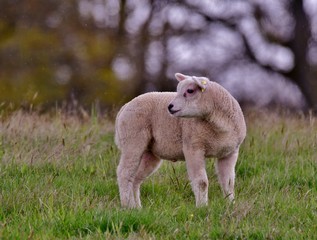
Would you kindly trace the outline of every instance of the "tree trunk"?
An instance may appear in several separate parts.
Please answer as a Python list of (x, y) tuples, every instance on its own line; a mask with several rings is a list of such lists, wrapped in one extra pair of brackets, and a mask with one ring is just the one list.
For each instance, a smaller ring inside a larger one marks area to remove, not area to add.
[(317, 90), (316, 77), (312, 76), (311, 72), (311, 68), (307, 58), (308, 49), (308, 45), (311, 35), (310, 27), (308, 18), (304, 10), (303, 4), (303, 0), (293, 0), (290, 5), (294, 18), (295, 22), (294, 35), (287, 45), (293, 51), (294, 55), (294, 68), (286, 75), (300, 88), (306, 99), (307, 103), (309, 109), (317, 110)]

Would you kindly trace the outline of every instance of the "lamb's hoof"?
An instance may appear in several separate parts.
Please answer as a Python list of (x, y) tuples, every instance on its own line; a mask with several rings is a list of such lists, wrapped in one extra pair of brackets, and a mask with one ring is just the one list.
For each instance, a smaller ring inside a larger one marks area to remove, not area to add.
[(197, 203), (196, 201), (196, 207), (198, 208), (207, 207), (208, 206), (208, 202), (201, 202)]
[(228, 199), (230, 203), (234, 204), (235, 200), (234, 195), (233, 193), (229, 193), (229, 194), (225, 196), (225, 199)]
[(140, 209), (143, 207), (139, 206), (122, 206), (122, 208), (127, 210)]
[(139, 204), (128, 202), (130, 203), (121, 203), (121, 207), (124, 209), (139, 209), (143, 207)]

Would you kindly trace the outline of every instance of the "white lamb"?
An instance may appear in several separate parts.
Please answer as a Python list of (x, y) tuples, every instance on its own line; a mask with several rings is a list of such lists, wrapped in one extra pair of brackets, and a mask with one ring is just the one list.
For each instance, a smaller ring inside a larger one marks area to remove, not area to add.
[(174, 161), (185, 160), (188, 174), (195, 197), (196, 206), (208, 205), (208, 180), (205, 168), (205, 157), (217, 157), (216, 167), (219, 181), (225, 197), (233, 201), (234, 197), (235, 166), (238, 157), (239, 147), (246, 135), (246, 127), (244, 117), (238, 102), (220, 85), (204, 77), (194, 77), (176, 73), (175, 77), (179, 82), (176, 92), (157, 92), (147, 93), (139, 96), (123, 106), (117, 116), (115, 128), (116, 132), (115, 137), (117, 146), (121, 151), (121, 156), (117, 172), (121, 203), (122, 207), (133, 208), (141, 207), (140, 194), (140, 184), (159, 167), (162, 158)]

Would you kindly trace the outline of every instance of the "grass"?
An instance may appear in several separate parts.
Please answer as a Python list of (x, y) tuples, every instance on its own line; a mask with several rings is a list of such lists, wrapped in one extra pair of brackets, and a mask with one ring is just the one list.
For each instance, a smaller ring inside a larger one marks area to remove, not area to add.
[(0, 239), (170, 239), (317, 239), (317, 119), (311, 116), (279, 114), (266, 112), (247, 113), (248, 135), (242, 147), (236, 170), (237, 174), (236, 187), (236, 202), (232, 205), (223, 199), (214, 171), (214, 163), (211, 159), (207, 164), (210, 183), (209, 194), (209, 206), (197, 209), (194, 204), (194, 197), (187, 179), (185, 164), (181, 162), (174, 163), (164, 162), (161, 168), (143, 184), (141, 191), (143, 210), (124, 210), (120, 208), (115, 172), (119, 154), (113, 142), (113, 122), (92, 117), (84, 122), (60, 114), (41, 116), (34, 114), (25, 114), (19, 111), (7, 117), (2, 117), (0, 125)]

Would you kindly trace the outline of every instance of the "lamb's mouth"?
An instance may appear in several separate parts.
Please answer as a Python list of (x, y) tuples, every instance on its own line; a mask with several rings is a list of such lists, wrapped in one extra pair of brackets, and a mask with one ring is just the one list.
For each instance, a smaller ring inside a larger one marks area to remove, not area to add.
[(169, 109), (169, 111), (172, 115), (180, 111), (181, 110), (175, 110)]

